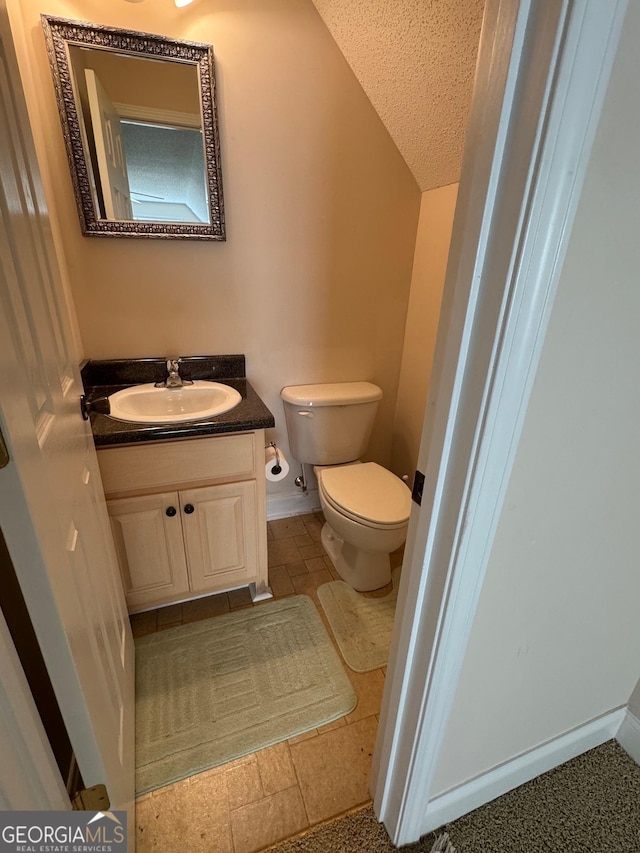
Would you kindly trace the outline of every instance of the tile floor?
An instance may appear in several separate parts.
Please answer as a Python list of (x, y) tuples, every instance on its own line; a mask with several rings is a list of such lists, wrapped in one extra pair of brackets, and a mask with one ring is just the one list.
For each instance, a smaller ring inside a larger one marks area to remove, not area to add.
[[(362, 675), (345, 667), (359, 700), (353, 712), (328, 725), (140, 797), (136, 803), (137, 853), (161, 850), (168, 853), (186, 850), (196, 853), (253, 853), (369, 801), (368, 780), (385, 675), (382, 668)], [(310, 595), (327, 625), (316, 595), (318, 586), (338, 577), (320, 544), (321, 513), (312, 514), (268, 522), (269, 578), (275, 599), (294, 594)], [(135, 615), (131, 618), (133, 633), (137, 636), (253, 605), (246, 588)], [(392, 555), (392, 567), (402, 564), (401, 551)], [(387, 594), (387, 588), (371, 595)]]

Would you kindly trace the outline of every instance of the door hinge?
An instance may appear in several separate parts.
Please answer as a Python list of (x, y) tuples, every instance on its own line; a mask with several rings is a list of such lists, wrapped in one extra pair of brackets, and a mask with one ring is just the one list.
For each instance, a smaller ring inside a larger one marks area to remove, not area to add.
[(10, 458), (3, 434), (0, 428), (0, 468), (3, 468), (7, 466), (10, 460)]
[(110, 809), (110, 802), (106, 787), (102, 783), (89, 788), (83, 789), (77, 792), (72, 799), (72, 810), (99, 811), (104, 811)]
[(421, 471), (415, 470), (412, 492), (412, 499), (419, 507), (421, 504), (422, 498), (425, 479), (425, 475), (420, 472)]

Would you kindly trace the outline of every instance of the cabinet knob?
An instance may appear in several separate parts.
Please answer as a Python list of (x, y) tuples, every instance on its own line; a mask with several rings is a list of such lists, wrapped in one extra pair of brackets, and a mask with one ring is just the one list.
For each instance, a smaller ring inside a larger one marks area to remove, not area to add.
[(186, 504), (184, 507), (184, 512), (187, 514), (192, 514), (194, 511), (194, 506), (191, 504)]
[(175, 507), (171, 506), (169, 506), (166, 510), (166, 514), (167, 516), (172, 517), (176, 515), (177, 511)]

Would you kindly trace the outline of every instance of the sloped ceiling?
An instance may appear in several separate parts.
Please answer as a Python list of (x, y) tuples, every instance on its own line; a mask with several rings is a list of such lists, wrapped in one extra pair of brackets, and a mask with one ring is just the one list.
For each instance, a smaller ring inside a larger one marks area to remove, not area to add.
[(484, 0), (347, 0), (313, 0), (316, 8), (397, 146), (422, 191), (459, 181), (467, 118), (470, 105)]

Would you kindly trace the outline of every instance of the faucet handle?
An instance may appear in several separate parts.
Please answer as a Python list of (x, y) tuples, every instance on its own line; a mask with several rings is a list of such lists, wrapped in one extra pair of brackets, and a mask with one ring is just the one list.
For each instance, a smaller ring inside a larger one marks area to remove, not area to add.
[(181, 387), (182, 381), (179, 372), (179, 366), (181, 359), (178, 357), (167, 357), (166, 362), (167, 376), (164, 380), (160, 380), (155, 383), (155, 387)]

